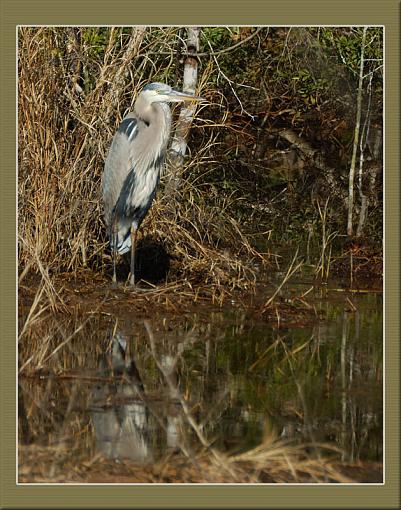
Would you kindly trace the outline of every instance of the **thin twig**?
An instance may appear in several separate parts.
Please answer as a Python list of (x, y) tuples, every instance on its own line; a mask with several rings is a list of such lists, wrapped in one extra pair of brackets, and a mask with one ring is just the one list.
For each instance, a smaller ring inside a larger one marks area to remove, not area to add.
[(298, 255), (298, 250), (297, 250), (284, 278), (273, 294), (267, 301), (264, 305), (263, 307), (263, 311), (267, 309), (271, 304), (274, 300), (276, 296), (284, 285), (289, 279), (303, 264), (303, 262), (298, 263), (295, 267), (293, 267), (295, 262)]

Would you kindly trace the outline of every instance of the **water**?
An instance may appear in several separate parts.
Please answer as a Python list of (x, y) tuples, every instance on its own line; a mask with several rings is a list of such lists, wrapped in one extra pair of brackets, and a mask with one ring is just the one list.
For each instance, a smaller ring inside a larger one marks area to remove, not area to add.
[(129, 459), (142, 464), (152, 464), (170, 452), (181, 451), (189, 453), (197, 450), (206, 442), (225, 452), (242, 452), (259, 444), (267, 433), (312, 445), (324, 443), (339, 449), (328, 454), (346, 461), (382, 461), (383, 443), (382, 376), (383, 372), (382, 297), (380, 293), (349, 293), (328, 287), (314, 288), (305, 295), (311, 285), (293, 284), (276, 297), (280, 305), (269, 311), (275, 320), (260, 313), (261, 307), (245, 308), (237, 302), (225, 308), (199, 307), (198, 311), (181, 314), (156, 313), (152, 316), (129, 314), (94, 313), (84, 316), (49, 315), (41, 317), (19, 347), (21, 371), (19, 381), (19, 443), (43, 446), (63, 445), (89, 456), (99, 453), (112, 460)]

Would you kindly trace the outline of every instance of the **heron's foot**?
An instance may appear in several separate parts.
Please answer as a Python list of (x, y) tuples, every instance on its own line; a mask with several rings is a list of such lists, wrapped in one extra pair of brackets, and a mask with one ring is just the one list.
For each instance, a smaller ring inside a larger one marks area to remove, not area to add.
[(136, 285), (135, 279), (135, 275), (132, 273), (131, 273), (129, 278), (129, 282), (130, 286), (135, 287)]

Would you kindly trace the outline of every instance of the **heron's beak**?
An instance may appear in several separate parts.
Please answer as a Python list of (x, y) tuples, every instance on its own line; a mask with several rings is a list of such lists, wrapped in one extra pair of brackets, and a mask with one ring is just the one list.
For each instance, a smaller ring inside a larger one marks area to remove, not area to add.
[(169, 97), (170, 101), (179, 102), (184, 101), (182, 102), (200, 101), (205, 100), (201, 97), (197, 96), (187, 93), (181, 92), (174, 90), (173, 90), (169, 93)]

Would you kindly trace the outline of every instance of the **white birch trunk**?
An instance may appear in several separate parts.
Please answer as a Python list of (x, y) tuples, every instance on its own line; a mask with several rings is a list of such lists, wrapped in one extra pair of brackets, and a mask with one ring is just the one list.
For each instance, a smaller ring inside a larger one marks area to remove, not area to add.
[[(171, 160), (171, 176), (170, 185), (173, 191), (179, 188), (184, 159), (187, 149), (187, 141), (188, 135), (194, 116), (196, 109), (196, 102), (187, 103), (182, 106), (171, 146), (170, 156)], [(187, 56), (184, 66), (183, 87), (183, 92), (190, 93), (195, 95), (198, 74), (197, 71), (198, 66), (197, 59), (191, 56)], [(194, 54), (199, 51), (199, 39), (200, 29), (197, 27), (189, 27), (187, 30), (187, 52)]]
[(359, 194), (361, 205), (359, 215), (359, 219), (356, 233), (356, 237), (361, 237), (363, 229), (367, 213), (368, 205), (368, 197), (364, 194), (363, 189), (363, 172), (364, 154), (363, 135), (363, 131), (360, 143), (360, 154), (359, 165), (358, 182)]
[(364, 59), (367, 27), (364, 27), (361, 47), (360, 68), (357, 101), (357, 106), (356, 123), (354, 133), (354, 138), (353, 151), (349, 175), (348, 207), (348, 215), (347, 232), (348, 236), (352, 236), (353, 232), (353, 215), (354, 193), (354, 183), (356, 159), (357, 151), (358, 147), (360, 126), (362, 105), (362, 89), (363, 81)]

